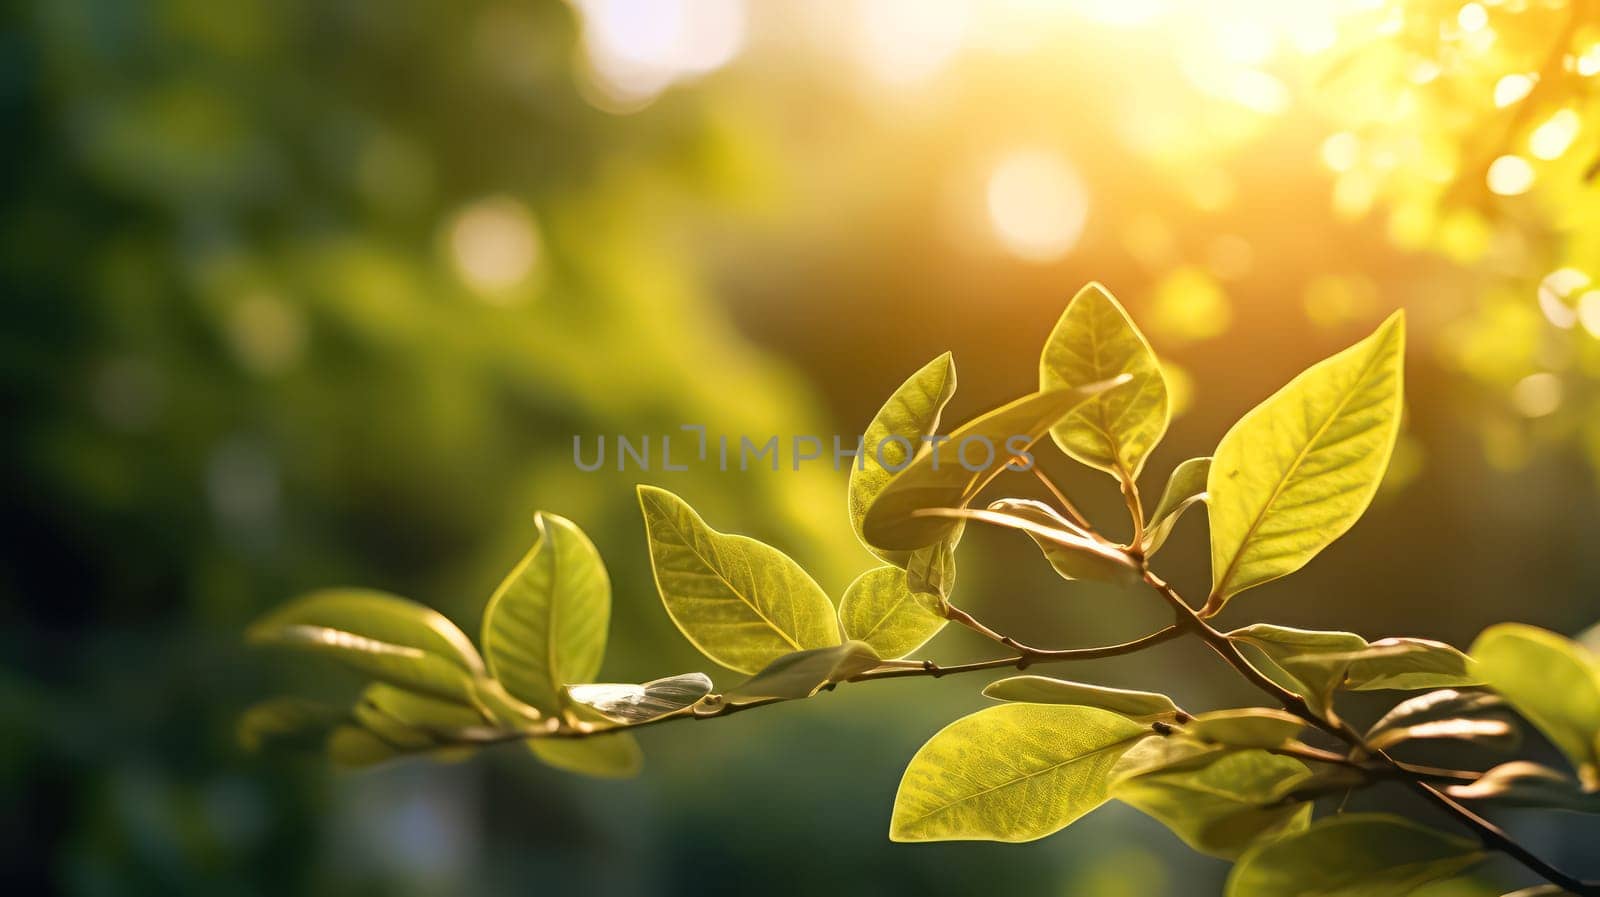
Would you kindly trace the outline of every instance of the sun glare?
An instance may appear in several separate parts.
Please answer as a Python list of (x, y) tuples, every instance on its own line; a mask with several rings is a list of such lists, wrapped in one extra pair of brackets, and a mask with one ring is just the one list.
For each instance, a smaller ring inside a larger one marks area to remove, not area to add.
[(1035, 262), (1049, 262), (1063, 257), (1078, 242), (1088, 214), (1088, 196), (1082, 181), (1062, 156), (1043, 150), (1021, 150), (1004, 157), (993, 170), (987, 182), (986, 199), (992, 226), (1001, 244), (1016, 257)]

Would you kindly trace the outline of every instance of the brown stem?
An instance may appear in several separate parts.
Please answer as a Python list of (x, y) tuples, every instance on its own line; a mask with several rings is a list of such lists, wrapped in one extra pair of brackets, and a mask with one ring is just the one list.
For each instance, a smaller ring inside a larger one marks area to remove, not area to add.
[(1346, 724), (1315, 712), (1301, 696), (1282, 687), (1256, 669), (1225, 634), (1211, 626), (1167, 584), (1145, 567), (1144, 580), (1174, 608), (1180, 627), (1198, 636), (1242, 676), (1276, 699), (1288, 710), (1318, 728), (1373, 757), (1387, 768), (1394, 770), (1396, 778), (1475, 833), (1485, 848), (1502, 852), (1551, 882), (1581, 897), (1600, 897), (1600, 882), (1587, 882), (1567, 874), (1536, 855), (1501, 829), (1418, 777), (1384, 751), (1370, 748), (1360, 734)]
[(1093, 531), (1092, 526), (1065, 494), (1050, 478), (1036, 462), (1031, 468), (1036, 477), (1042, 482), (1068, 516), (1083, 529), (1087, 531)]

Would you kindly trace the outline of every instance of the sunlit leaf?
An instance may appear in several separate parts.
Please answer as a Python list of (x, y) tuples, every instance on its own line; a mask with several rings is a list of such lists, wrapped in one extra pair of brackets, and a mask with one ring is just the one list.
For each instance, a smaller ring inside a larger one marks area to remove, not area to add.
[(1040, 389), (1084, 386), (1127, 373), (1131, 378), (1129, 384), (1096, 397), (1049, 429), (1053, 440), (1070, 456), (1090, 466), (1130, 479), (1137, 477), (1147, 457), (1166, 431), (1170, 416), (1167, 391), (1160, 365), (1148, 342), (1115, 298), (1098, 283), (1091, 283), (1082, 288), (1069, 303), (1045, 344), (1040, 363)]
[(1153, 555), (1161, 548), (1186, 510), (1193, 505), (1207, 500), (1207, 481), (1212, 459), (1208, 457), (1186, 459), (1175, 467), (1170, 475), (1163, 493), (1154, 510), (1150, 513), (1145, 532), (1144, 549), (1146, 555)]
[(1315, 821), (1307, 830), (1255, 846), (1239, 860), (1229, 877), (1225, 897), (1405, 897), (1425, 884), (1454, 876), (1480, 863), (1486, 855), (1477, 842), (1442, 833), (1398, 817), (1382, 814), (1350, 813)]
[(329, 758), (335, 765), (353, 769), (370, 767), (404, 755), (407, 751), (388, 743), (372, 732), (352, 724), (337, 727), (328, 736), (326, 747)]
[[(989, 504), (989, 511), (1025, 520), (1038, 526), (1024, 530), (1039, 547), (1054, 570), (1065, 579), (1115, 582), (1128, 581), (1138, 572), (1115, 547), (1085, 531), (1044, 503), (1028, 499), (1002, 499)], [(1045, 527), (1053, 536), (1036, 527)]]
[(313, 750), (321, 747), (334, 727), (349, 720), (349, 714), (344, 709), (320, 702), (296, 697), (280, 697), (253, 705), (240, 717), (236, 731), (240, 745), (250, 751), (280, 750)]
[(483, 662), (468, 638), (448, 619), (424, 605), (381, 592), (357, 589), (330, 589), (310, 593), (268, 613), (251, 626), (246, 636), (252, 644), (281, 646), (325, 654), (374, 677), (405, 687), (458, 700), (470, 693), (470, 681), (485, 674)]
[(1470, 651), (1486, 681), (1570, 759), (1586, 789), (1600, 789), (1600, 667), (1592, 656), (1576, 643), (1557, 634), (1531, 626), (1508, 623), (1490, 627), (1477, 638)]
[(1008, 704), (987, 709), (953, 722), (927, 742), (912, 759), (901, 782), (894, 806), (890, 835), (894, 841), (986, 840), (1018, 842), (1040, 838), (1059, 830), (1107, 800), (1110, 772), (1121, 753), (1149, 732), (1147, 728), (1124, 717), (1097, 708), (1027, 704)]
[(750, 675), (777, 658), (793, 652), (839, 644), (840, 638), (834, 609), (826, 594), (797, 563), (779, 550), (748, 537), (720, 533), (710, 528), (690, 506), (668, 491), (641, 484), (638, 491), (645, 521), (655, 580), (667, 612), (684, 636), (712, 661)]
[(1587, 813), (1600, 813), (1600, 792), (1584, 791), (1577, 781), (1549, 767), (1526, 761), (1515, 761), (1494, 767), (1470, 784), (1448, 786), (1445, 791), (1458, 799), (1491, 801), (1504, 806), (1531, 807)]
[(955, 554), (960, 535), (959, 529), (943, 539), (929, 546), (910, 552), (904, 564), (906, 586), (914, 592), (925, 595), (938, 596), (939, 600), (930, 603), (936, 606), (952, 592), (956, 579)]
[(883, 566), (865, 572), (847, 587), (839, 607), (839, 618), (846, 637), (865, 642), (881, 657), (889, 659), (904, 657), (923, 645), (943, 628), (947, 621), (907, 586), (907, 573), (894, 566)]
[(1405, 726), (1388, 728), (1368, 741), (1369, 746), (1378, 751), (1409, 740), (1445, 739), (1462, 740), (1498, 750), (1514, 750), (1521, 741), (1517, 730), (1504, 720), (1493, 720), (1456, 718), (1437, 720)]
[(1413, 697), (1397, 704), (1368, 730), (1367, 737), (1371, 738), (1389, 729), (1415, 725), (1441, 719), (1469, 717), (1502, 709), (1506, 702), (1497, 695), (1486, 692), (1464, 692), (1452, 689), (1442, 689)]
[(1287, 712), (1270, 708), (1242, 708), (1202, 713), (1182, 725), (1181, 730), (1187, 736), (1203, 742), (1240, 748), (1262, 748), (1277, 747), (1296, 737), (1307, 725), (1304, 720)]
[(1311, 774), (1306, 764), (1257, 749), (1217, 754), (1212, 761), (1198, 768), (1148, 774), (1124, 780), (1115, 786), (1111, 795), (1158, 819), (1195, 850), (1226, 858), (1234, 858), (1257, 841), (1306, 828), (1313, 810), (1309, 803), (1279, 802)]
[[(1070, 579), (1084, 578), (1110, 582), (1136, 582), (1140, 574), (1138, 566), (1121, 550), (1098, 539), (1084, 535), (1079, 528), (1061, 529), (1046, 521), (1056, 519), (1036, 513), (1024, 515), (1004, 511), (963, 508), (928, 508), (915, 513), (920, 517), (971, 520), (1020, 531), (1028, 535), (1043, 548), (1047, 545), (1046, 555), (1059, 574)], [(1039, 504), (1018, 500), (1008, 500), (995, 503), (1003, 507)]]
[(1094, 396), (1128, 381), (1124, 377), (1076, 388), (1037, 392), (981, 415), (952, 432), (947, 440), (920, 456), (891, 480), (868, 508), (862, 523), (863, 539), (882, 551), (911, 550), (934, 544), (959, 529), (960, 520), (918, 517), (913, 512), (928, 508), (965, 508), (993, 478), (1010, 466), (1008, 460), (1028, 451), (1053, 424)]
[(472, 681), (461, 667), (439, 655), (417, 648), (377, 641), (349, 632), (311, 625), (293, 624), (268, 626), (256, 623), (248, 633), (252, 644), (279, 647), (327, 656), (362, 674), (412, 690), (453, 700), (468, 701), (472, 692)]
[(1366, 639), (1349, 632), (1304, 630), (1267, 624), (1254, 624), (1228, 633), (1228, 637), (1238, 645), (1254, 649), (1265, 662), (1258, 664), (1266, 674), (1279, 684), (1303, 696), (1317, 709), (1325, 707), (1333, 691), (1344, 680), (1344, 665), (1323, 663), (1316, 658), (1325, 655), (1345, 655), (1368, 648)]
[(567, 771), (597, 778), (627, 778), (637, 775), (643, 765), (643, 755), (637, 741), (630, 732), (614, 732), (581, 738), (566, 738), (550, 737), (529, 739), (528, 744), (533, 753), (547, 765)]
[(1359, 691), (1385, 689), (1407, 690), (1478, 685), (1483, 682), (1469, 656), (1450, 645), (1433, 640), (1414, 638), (1387, 638), (1372, 643), (1364, 652), (1357, 652), (1348, 659), (1342, 688)]
[(1369, 338), (1311, 367), (1243, 417), (1220, 441), (1209, 472), (1207, 489), (1211, 529), (1213, 586), (1206, 610), (1214, 613), (1234, 594), (1298, 570), (1354, 524), (1368, 506), (1382, 478), (1397, 437), (1401, 415), (1404, 336), (1403, 316), (1397, 311)]
[(937, 432), (942, 411), (955, 392), (957, 380), (952, 355), (947, 352), (925, 365), (898, 387), (864, 430), (862, 455), (851, 467), (848, 488), (848, 507), (853, 530), (868, 550), (886, 562), (902, 568), (916, 566), (920, 573), (913, 587), (947, 596), (954, 576), (952, 550), (961, 537), (959, 527), (947, 534), (945, 538), (915, 551), (887, 551), (874, 547), (865, 537), (862, 524), (868, 509), (898, 471), (904, 469), (923, 447), (925, 438)]
[(587, 684), (566, 686), (565, 693), (570, 701), (582, 706), (611, 721), (634, 724), (651, 720), (679, 711), (696, 703), (710, 693), (714, 683), (704, 674), (696, 672), (663, 678), (640, 684)]
[(486, 721), (477, 711), (461, 704), (417, 694), (383, 683), (376, 683), (366, 688), (352, 712), (354, 721), (395, 749), (406, 752), (417, 752), (437, 749), (456, 743), (462, 731), (482, 729)]
[(562, 684), (586, 682), (598, 673), (605, 651), (611, 599), (609, 577), (596, 549), (578, 526), (562, 517), (542, 512), (535, 515), (537, 541), (493, 594), (484, 613), (482, 643), (490, 671), (512, 695), (548, 714), (560, 712)]
[(797, 652), (779, 657), (751, 678), (727, 691), (723, 696), (728, 702), (738, 703), (774, 699), (800, 699), (809, 697), (828, 684), (841, 682), (877, 666), (881, 659), (866, 642), (848, 641), (840, 645)]
[(1172, 719), (1182, 712), (1168, 696), (1156, 693), (1112, 688), (1034, 675), (1023, 675), (1000, 680), (992, 683), (983, 690), (983, 695), (1000, 701), (1088, 706), (1107, 710), (1143, 722)]
[(1239, 749), (1208, 743), (1184, 737), (1152, 735), (1137, 742), (1123, 754), (1113, 768), (1110, 776), (1113, 786), (1127, 779), (1160, 771), (1164, 773), (1198, 769), (1213, 762), (1217, 757)]

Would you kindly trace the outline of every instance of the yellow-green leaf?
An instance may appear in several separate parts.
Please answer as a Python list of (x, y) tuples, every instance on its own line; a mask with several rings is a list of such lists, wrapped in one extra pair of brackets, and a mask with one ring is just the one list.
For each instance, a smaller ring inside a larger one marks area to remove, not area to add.
[(485, 611), (482, 640), (490, 671), (510, 694), (550, 715), (561, 710), (561, 685), (587, 682), (598, 673), (605, 651), (611, 599), (609, 578), (597, 550), (576, 524), (556, 515), (542, 512), (535, 514), (536, 542), (494, 593)]
[(241, 717), (237, 726), (237, 737), (242, 747), (249, 751), (284, 749), (310, 750), (322, 746), (335, 726), (349, 721), (349, 714), (342, 708), (298, 697), (279, 697), (253, 705)]
[(667, 490), (641, 485), (638, 490), (646, 526), (654, 577), (667, 612), (684, 636), (711, 660), (736, 671), (752, 674), (777, 658), (793, 652), (839, 644), (840, 636), (833, 606), (820, 586), (795, 562), (779, 550), (748, 537), (721, 533), (710, 528), (688, 504)]
[(1308, 369), (1237, 422), (1219, 443), (1208, 476), (1213, 584), (1206, 611), (1213, 614), (1234, 594), (1296, 571), (1352, 526), (1369, 505), (1387, 467), (1399, 429), (1403, 389), (1404, 324), (1399, 311), (1368, 338)]
[(1170, 417), (1168, 394), (1160, 366), (1148, 342), (1115, 298), (1098, 283), (1089, 283), (1069, 303), (1045, 344), (1040, 363), (1040, 389), (1083, 386), (1126, 374), (1132, 378), (1127, 385), (1094, 398), (1051, 428), (1052, 440), (1071, 457), (1116, 476), (1136, 478), (1150, 452), (1165, 433)]
[(865, 642), (882, 658), (890, 659), (904, 657), (923, 645), (943, 628), (947, 621), (914, 592), (907, 583), (907, 572), (893, 566), (882, 566), (863, 573), (846, 590), (839, 606), (839, 618), (846, 637)]
[(1175, 467), (1170, 475), (1163, 493), (1146, 526), (1144, 541), (1144, 551), (1147, 557), (1155, 554), (1171, 534), (1178, 521), (1190, 506), (1206, 501), (1207, 481), (1212, 459), (1208, 457), (1186, 459)]
[(840, 645), (797, 652), (777, 658), (751, 678), (727, 691), (723, 696), (728, 702), (741, 703), (776, 699), (791, 700), (810, 697), (827, 685), (844, 681), (879, 665), (881, 659), (866, 642), (848, 641)]
[(1108, 381), (1075, 388), (1038, 392), (1004, 405), (966, 423), (895, 476), (868, 507), (862, 522), (863, 539), (883, 551), (909, 551), (931, 545), (957, 531), (960, 520), (919, 517), (914, 512), (930, 508), (965, 508), (993, 478), (1010, 466), (1009, 460), (1029, 451), (1052, 425), (1093, 397), (1130, 379), (1126, 374)]
[(618, 779), (636, 776), (643, 765), (643, 755), (637, 741), (630, 732), (613, 732), (581, 738), (549, 737), (529, 739), (528, 743), (532, 752), (545, 764), (562, 770), (592, 777)]
[(1157, 693), (1113, 688), (1034, 675), (1009, 677), (992, 683), (982, 691), (985, 696), (1006, 702), (1073, 705), (1094, 707), (1110, 711), (1140, 722), (1174, 719), (1182, 712), (1169, 696)]
[(311, 625), (295, 624), (269, 626), (258, 624), (250, 628), (249, 639), (252, 644), (286, 648), (327, 656), (362, 674), (415, 691), (452, 700), (470, 701), (473, 682), (461, 667), (438, 655), (419, 648), (379, 641), (346, 631)]
[(366, 688), (352, 713), (353, 719), (361, 726), (397, 750), (404, 752), (422, 752), (450, 746), (456, 742), (463, 731), (483, 728), (486, 721), (477, 711), (461, 704), (417, 694), (383, 683), (376, 683)]
[(885, 562), (904, 568), (916, 561), (923, 570), (924, 580), (937, 594), (948, 594), (954, 568), (946, 570), (951, 550), (960, 537), (960, 529), (954, 530), (939, 542), (913, 552), (882, 550), (872, 545), (865, 537), (862, 524), (868, 509), (899, 470), (903, 470), (923, 447), (925, 438), (937, 432), (942, 411), (955, 392), (957, 380), (953, 357), (947, 352), (922, 367), (893, 392), (863, 432), (862, 455), (852, 464), (848, 485), (848, 508), (853, 530), (868, 550)]
[(1368, 744), (1373, 750), (1383, 750), (1405, 741), (1443, 739), (1461, 740), (1498, 750), (1514, 750), (1520, 742), (1517, 730), (1504, 720), (1451, 718), (1386, 729), (1378, 735), (1369, 739)]
[[(999, 499), (988, 506), (989, 511), (1035, 524), (1057, 534), (1053, 537), (1037, 527), (1023, 530), (1032, 538), (1054, 570), (1064, 579), (1112, 582), (1125, 582), (1138, 577), (1138, 570), (1117, 547), (1082, 529), (1045, 503), (1033, 499)], [(1065, 538), (1058, 534), (1066, 534), (1072, 538)]]
[(1552, 632), (1527, 625), (1510, 623), (1489, 627), (1474, 642), (1471, 652), (1485, 681), (1571, 760), (1586, 788), (1600, 790), (1600, 664), (1577, 643)]
[(1303, 830), (1310, 822), (1312, 804), (1282, 800), (1311, 775), (1309, 768), (1298, 760), (1256, 749), (1217, 754), (1199, 768), (1155, 772), (1126, 779), (1116, 784), (1111, 795), (1160, 820), (1194, 850), (1233, 860), (1256, 842)]
[(1269, 748), (1281, 745), (1298, 735), (1306, 726), (1305, 721), (1290, 713), (1270, 708), (1242, 708), (1202, 713), (1182, 725), (1181, 731), (1187, 736), (1204, 743), (1243, 748)]
[(1399, 817), (1383, 814), (1351, 813), (1324, 818), (1302, 832), (1257, 845), (1238, 861), (1228, 881), (1225, 897), (1406, 897), (1425, 884), (1454, 876), (1480, 863), (1487, 856), (1477, 842), (1439, 832)]
[(986, 840), (1017, 842), (1033, 840), (1058, 831), (1108, 799), (1109, 773), (1123, 752), (1149, 732), (1147, 728), (1122, 716), (1097, 708), (1030, 704), (1008, 704), (983, 710), (954, 722), (931, 738), (911, 760), (896, 795), (890, 834), (894, 841)]
[(1453, 689), (1442, 689), (1406, 699), (1395, 706), (1368, 729), (1367, 737), (1371, 738), (1389, 729), (1415, 725), (1442, 719), (1470, 717), (1504, 708), (1506, 702), (1500, 696), (1485, 692), (1464, 692)]
[(1577, 781), (1553, 769), (1527, 761), (1514, 761), (1491, 768), (1470, 784), (1449, 786), (1445, 789), (1453, 798), (1490, 801), (1502, 806), (1540, 808), (1573, 812), (1600, 813), (1600, 792), (1585, 792)]
[(373, 766), (401, 756), (406, 752), (402, 749), (390, 744), (372, 732), (353, 724), (336, 727), (328, 737), (326, 749), (330, 759), (336, 766), (355, 769)]

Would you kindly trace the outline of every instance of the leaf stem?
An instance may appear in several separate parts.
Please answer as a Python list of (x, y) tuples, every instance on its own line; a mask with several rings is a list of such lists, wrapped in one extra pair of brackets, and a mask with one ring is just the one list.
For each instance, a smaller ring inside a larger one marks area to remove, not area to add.
[(1303, 718), (1310, 724), (1377, 759), (1384, 767), (1394, 770), (1394, 777), (1473, 831), (1485, 848), (1504, 853), (1547, 880), (1581, 897), (1600, 897), (1600, 882), (1588, 882), (1570, 875), (1548, 863), (1494, 824), (1475, 813), (1422, 779), (1423, 773), (1409, 769), (1384, 751), (1370, 748), (1362, 736), (1347, 724), (1315, 712), (1301, 696), (1280, 686), (1258, 670), (1226, 635), (1209, 624), (1168, 584), (1146, 567), (1143, 573), (1144, 581), (1159, 593), (1173, 608), (1178, 618), (1178, 626), (1202, 639), (1216, 653), (1246, 679), (1279, 701), (1285, 709)]
[(1067, 515), (1084, 530), (1093, 532), (1092, 526), (1066, 495), (1042, 469), (1036, 461), (1030, 469), (1052, 495)]

